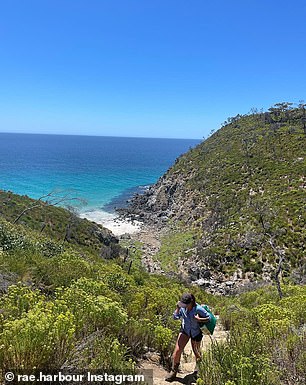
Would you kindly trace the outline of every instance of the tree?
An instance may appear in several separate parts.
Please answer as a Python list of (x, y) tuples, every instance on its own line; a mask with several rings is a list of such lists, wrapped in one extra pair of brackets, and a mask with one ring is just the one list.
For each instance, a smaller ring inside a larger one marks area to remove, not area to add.
[(271, 248), (275, 257), (275, 262), (277, 263), (277, 267), (275, 271), (274, 278), (280, 299), (283, 295), (280, 283), (280, 274), (282, 270), (285, 259), (285, 249), (284, 245), (281, 246), (277, 244), (278, 231), (273, 228), (271, 222), (273, 221), (273, 217), (276, 217), (280, 213), (273, 213), (269, 204), (266, 200), (265, 202), (258, 199), (251, 198), (250, 204), (253, 208), (255, 215), (255, 217), (261, 229), (264, 238)]
[(305, 109), (306, 105), (303, 100), (301, 100), (298, 107), (299, 107), (300, 110), (301, 108), (302, 114), (302, 125), (305, 136), (306, 134), (306, 111)]
[(69, 193), (64, 193), (60, 191), (52, 191), (42, 196), (38, 199), (34, 201), (31, 205), (27, 206), (15, 219), (13, 222), (15, 224), (20, 220), (23, 215), (24, 215), (28, 212), (36, 208), (45, 208), (49, 206), (58, 206), (63, 205), (68, 202), (75, 201), (76, 201), (84, 203), (84, 200), (75, 197), (71, 197)]
[(270, 111), (271, 114), (273, 118), (274, 122), (284, 122), (289, 120), (290, 114), (289, 116), (290, 111), (292, 108), (293, 103), (289, 102), (283, 102), (279, 103), (273, 104), (275, 105), (267, 110)]

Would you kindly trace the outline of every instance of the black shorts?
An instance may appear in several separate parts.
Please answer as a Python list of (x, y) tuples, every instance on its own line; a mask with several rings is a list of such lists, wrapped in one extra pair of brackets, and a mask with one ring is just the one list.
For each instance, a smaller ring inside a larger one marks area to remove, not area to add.
[(199, 342), (202, 340), (203, 336), (202, 332), (200, 330), (200, 333), (194, 337), (189, 336), (183, 329), (181, 326), (180, 331), (180, 332), (186, 335), (191, 338), (191, 340)]

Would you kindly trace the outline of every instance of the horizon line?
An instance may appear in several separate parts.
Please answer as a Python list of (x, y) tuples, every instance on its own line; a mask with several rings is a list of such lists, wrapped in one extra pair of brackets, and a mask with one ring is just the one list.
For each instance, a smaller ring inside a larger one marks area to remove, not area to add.
[(66, 136), (74, 136), (95, 137), (102, 137), (117, 138), (121, 138), (142, 139), (155, 139), (176, 140), (192, 140), (201, 141), (205, 139), (203, 138), (188, 138), (166, 137), (157, 137), (135, 136), (130, 136), (108, 135), (86, 134), (72, 134), (64, 133), (66, 134), (56, 133), (48, 133), (26, 132), (1, 132), (0, 130), (0, 134), (10, 134), (14, 135), (18, 134), (23, 135), (39, 135)]

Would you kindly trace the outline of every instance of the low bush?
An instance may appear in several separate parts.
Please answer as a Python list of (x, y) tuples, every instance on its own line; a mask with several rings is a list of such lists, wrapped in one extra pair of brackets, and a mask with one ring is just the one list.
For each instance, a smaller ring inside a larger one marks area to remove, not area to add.
[(113, 335), (117, 335), (127, 321), (127, 314), (118, 303), (102, 295), (98, 295), (87, 292), (77, 285), (65, 289), (57, 291), (57, 299), (64, 302), (75, 318), (76, 334), (78, 337), (86, 335), (98, 330), (103, 330), (103, 331)]
[(40, 302), (27, 312), (23, 312), (21, 317), (13, 320), (9, 320), (4, 323), (0, 339), (1, 343), (0, 348), (0, 359), (2, 368), (30, 369), (41, 368), (56, 368), (60, 367), (71, 350), (75, 341), (74, 336), (75, 330), (74, 317), (70, 311), (58, 312), (55, 304), (51, 303), (45, 304)]

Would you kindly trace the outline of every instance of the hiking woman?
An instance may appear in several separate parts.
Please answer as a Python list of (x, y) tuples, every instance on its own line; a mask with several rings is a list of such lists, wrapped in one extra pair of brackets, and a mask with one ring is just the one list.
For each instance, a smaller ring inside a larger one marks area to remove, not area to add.
[[(169, 376), (167, 376), (165, 380), (170, 382), (174, 380), (178, 371), (181, 355), (190, 337), (193, 351), (195, 355), (197, 364), (201, 357), (200, 346), (203, 335), (198, 322), (210, 322), (210, 316), (208, 312), (196, 302), (194, 295), (190, 293), (186, 293), (182, 295), (181, 300), (177, 304), (176, 309), (173, 314), (173, 318), (176, 320), (181, 319), (182, 322), (181, 327), (173, 354), (173, 365), (172, 370)], [(194, 373), (196, 374), (198, 370), (198, 366), (196, 365)]]

